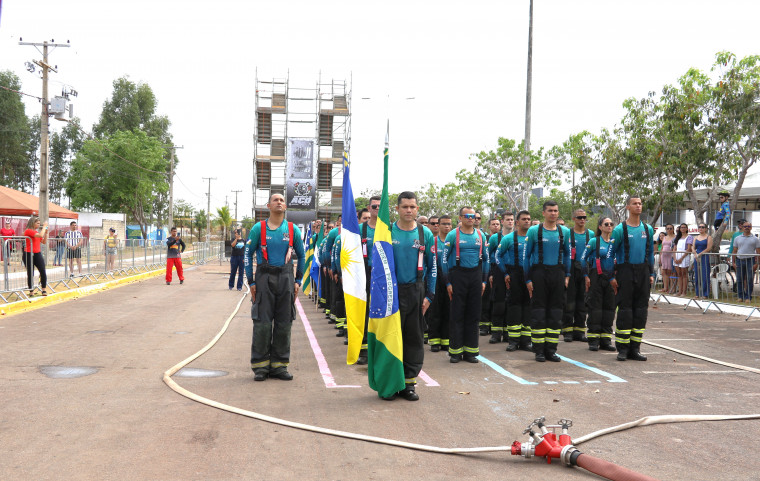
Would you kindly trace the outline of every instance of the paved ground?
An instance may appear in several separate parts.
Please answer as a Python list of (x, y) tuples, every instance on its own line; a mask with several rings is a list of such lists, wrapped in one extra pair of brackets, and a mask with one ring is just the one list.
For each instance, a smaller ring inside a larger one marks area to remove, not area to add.
[[(166, 286), (160, 277), (0, 319), (0, 480), (94, 479), (217, 480), (235, 479), (372, 480), (427, 479), (525, 480), (546, 477), (585, 481), (598, 478), (584, 471), (498, 453), (471, 455), (440, 455), (311, 433), (248, 418), (196, 403), (170, 390), (162, 381), (163, 372), (199, 350), (217, 334), (242, 295), (227, 289), (224, 267), (216, 265), (188, 270), (186, 284)], [(291, 368), (296, 380), (254, 383), (249, 367), (251, 325), (247, 298), (219, 343), (187, 367), (226, 371), (226, 376), (210, 378), (173, 377), (181, 386), (195, 393), (232, 406), (306, 424), (441, 447), (504, 446), (525, 438), (521, 432), (533, 418), (544, 414), (550, 422), (569, 417), (575, 424), (570, 433), (576, 437), (648, 415), (677, 414), (750, 414), (760, 412), (760, 376), (646, 346), (647, 363), (614, 361), (614, 353), (592, 353), (579, 343), (561, 343), (559, 349), (566, 362), (537, 364), (528, 352), (506, 353), (503, 344), (490, 345), (481, 337), (483, 363), (450, 365), (445, 354), (427, 352), (419, 402), (382, 401), (366, 386), (366, 367), (345, 365), (345, 348), (332, 327), (302, 295), (303, 313), (294, 323)], [(760, 469), (760, 458), (744, 450), (760, 437), (760, 420), (648, 426), (602, 437), (578, 446), (581, 450), (664, 480), (751, 480)], [(647, 339), (690, 352), (760, 369), (760, 324), (737, 317), (661, 305), (651, 310)], [(94, 374), (73, 379), (48, 378), (49, 366), (98, 368)], [(320, 372), (319, 350), (326, 361)], [(309, 342), (307, 325), (316, 342)]]

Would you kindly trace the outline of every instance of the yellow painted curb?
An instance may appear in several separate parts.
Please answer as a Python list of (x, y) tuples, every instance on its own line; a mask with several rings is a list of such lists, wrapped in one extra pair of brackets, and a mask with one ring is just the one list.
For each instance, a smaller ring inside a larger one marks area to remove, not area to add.
[(102, 283), (94, 284), (73, 289), (48, 294), (48, 296), (39, 297), (35, 297), (28, 301), (17, 301), (0, 306), (0, 316), (7, 316), (40, 308), (50, 304), (64, 301), (89, 295), (106, 290), (157, 276), (166, 273), (165, 268), (159, 269)]

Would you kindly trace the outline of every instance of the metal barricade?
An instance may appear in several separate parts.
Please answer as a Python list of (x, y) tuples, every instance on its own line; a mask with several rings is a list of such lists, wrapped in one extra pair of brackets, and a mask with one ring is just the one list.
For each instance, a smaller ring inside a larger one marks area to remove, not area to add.
[[(670, 304), (683, 304), (685, 309), (693, 304), (705, 313), (712, 307), (721, 312), (730, 312), (745, 315), (747, 320), (756, 312), (760, 312), (760, 296), (755, 295), (760, 278), (758, 267), (760, 255), (752, 254), (739, 255), (733, 254), (681, 252), (674, 252), (672, 274), (667, 289), (664, 281), (667, 264), (662, 261), (662, 254), (656, 270), (658, 273), (651, 294), (655, 304), (663, 299)], [(679, 263), (681, 256), (689, 261)]]
[[(51, 292), (56, 292), (55, 288), (62, 284), (68, 288), (80, 286), (83, 281), (97, 282), (114, 278), (118, 275), (128, 275), (166, 268), (167, 247), (165, 240), (127, 239), (114, 242), (104, 238), (95, 238), (67, 239), (62, 237), (49, 239), (41, 247), (41, 253), (45, 262), (46, 286)], [(3, 238), (1, 256), (3, 267), (3, 282), (0, 292), (0, 298), (6, 303), (16, 299), (28, 299), (27, 291), (40, 289), (39, 274), (33, 270), (31, 290), (28, 285), (27, 271), (23, 256), (24, 244), (32, 239), (21, 236)], [(223, 242), (198, 242), (188, 245), (182, 258), (188, 263), (204, 264), (218, 258), (221, 265), (223, 261), (224, 251)]]

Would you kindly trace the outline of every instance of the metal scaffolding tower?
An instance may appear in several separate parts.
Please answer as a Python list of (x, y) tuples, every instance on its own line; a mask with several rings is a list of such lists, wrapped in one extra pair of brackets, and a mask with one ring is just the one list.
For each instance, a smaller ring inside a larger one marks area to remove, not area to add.
[(342, 199), (343, 151), (350, 151), (350, 122), (351, 87), (345, 80), (323, 80), (321, 74), (314, 88), (294, 87), (290, 85), (290, 75), (283, 79), (259, 79), (257, 71), (255, 82), (256, 91), (255, 100), (256, 121), (254, 133), (253, 217), (257, 222), (267, 217), (266, 203), (272, 193), (286, 194), (286, 176), (289, 139), (313, 139), (316, 150), (316, 217), (325, 219), (336, 218), (340, 212)]

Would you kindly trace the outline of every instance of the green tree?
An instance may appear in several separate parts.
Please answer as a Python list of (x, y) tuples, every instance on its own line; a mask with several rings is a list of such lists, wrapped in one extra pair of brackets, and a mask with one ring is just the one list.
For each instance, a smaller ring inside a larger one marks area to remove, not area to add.
[(242, 220), (241, 221), (242, 227), (246, 232), (250, 232), (250, 231), (253, 226), (255, 222), (252, 218), (248, 216), (244, 216)]
[(165, 174), (166, 162), (163, 157), (164, 149), (156, 138), (150, 137), (143, 132), (119, 131), (102, 141), (92, 140), (85, 141), (82, 148), (71, 163), (71, 173), (65, 185), (66, 191), (71, 200), (72, 207), (78, 209), (94, 209), (102, 212), (127, 211), (141, 227), (142, 235), (146, 239), (147, 213), (151, 202), (155, 195), (169, 189)]
[[(157, 115), (158, 100), (149, 85), (141, 82), (135, 83), (126, 76), (116, 79), (113, 83), (113, 91), (111, 97), (105, 101), (98, 121), (93, 127), (93, 133), (98, 138), (104, 138), (120, 131), (144, 132), (149, 136), (157, 138), (162, 146), (165, 147), (164, 156), (166, 160), (166, 175), (168, 180), (171, 151), (173, 143), (169, 130), (171, 123), (167, 117)], [(151, 200), (149, 211), (154, 218), (158, 227), (163, 227), (168, 218), (168, 192), (159, 191)], [(175, 171), (180, 159), (175, 155)]]
[[(20, 94), (0, 88), (0, 184), (16, 189), (31, 192), (34, 183), (33, 166), (29, 164), (30, 136), (30, 126)], [(0, 71), (0, 86), (18, 91), (22, 88), (19, 78), (10, 71)]]
[(60, 133), (54, 132), (50, 138), (49, 188), (51, 202), (61, 203), (64, 192), (65, 184), (69, 174), (70, 165), (71, 161), (75, 155), (82, 147), (84, 140), (84, 134), (81, 128), (79, 119), (75, 118), (71, 121), (66, 123)]
[(232, 224), (233, 220), (231, 216), (229, 206), (224, 206), (217, 209), (217, 216), (214, 222), (223, 229), (223, 240), (227, 240), (227, 229), (229, 229)]
[(202, 235), (203, 231), (207, 226), (207, 216), (205, 211), (206, 210), (202, 209), (195, 214), (193, 222), (194, 227), (196, 228), (198, 241), (202, 241)]
[(477, 202), (486, 203), (489, 198), (491, 207), (505, 206), (514, 212), (528, 208), (528, 199), (532, 190), (537, 187), (549, 187), (559, 185), (564, 169), (560, 162), (562, 157), (556, 157), (542, 148), (536, 151), (525, 152), (523, 143), (517, 144), (515, 140), (499, 137), (496, 150), (482, 151), (475, 155), (477, 163), (474, 173), (469, 179), (467, 184), (460, 183), (460, 187), (465, 189), (474, 200), (473, 205)]

